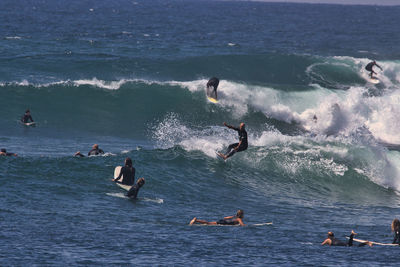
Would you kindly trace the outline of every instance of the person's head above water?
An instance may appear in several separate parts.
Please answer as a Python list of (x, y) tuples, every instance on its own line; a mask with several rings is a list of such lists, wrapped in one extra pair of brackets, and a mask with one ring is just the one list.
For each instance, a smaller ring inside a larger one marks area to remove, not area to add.
[(125, 165), (131, 167), (132, 167), (133, 163), (132, 164), (132, 159), (128, 157), (125, 159)]
[(25, 113), (29, 114), (30, 112), (30, 110), (28, 108), (25, 112)]
[(98, 147), (98, 144), (95, 144), (91, 147), (94, 149), (98, 149), (99, 145)]
[(327, 233), (328, 239), (330, 237), (334, 237), (334, 233), (330, 231)]
[(245, 123), (241, 122), (243, 123), (240, 123), (240, 127), (239, 125), (240, 129), (240, 130), (244, 130), (245, 128)]
[(2, 148), (1, 151), (1, 152), (6, 153), (7, 152), (6, 149)]
[(145, 179), (143, 178), (139, 178), (137, 181), (138, 186), (141, 187), (145, 184)]
[(399, 231), (400, 229), (400, 223), (399, 219), (395, 218), (392, 222), (391, 227), (392, 231)]
[(239, 209), (236, 214), (236, 217), (241, 218), (245, 217), (244, 216), (244, 211), (240, 209)]

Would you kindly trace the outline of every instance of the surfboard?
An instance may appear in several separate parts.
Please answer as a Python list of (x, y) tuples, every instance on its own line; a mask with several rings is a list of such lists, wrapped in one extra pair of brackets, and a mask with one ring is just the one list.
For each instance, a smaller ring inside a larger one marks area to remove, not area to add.
[(376, 84), (380, 83), (379, 79), (375, 78), (368, 78), (368, 81), (371, 83)]
[(218, 104), (218, 100), (214, 98), (207, 96), (208, 101), (209, 101), (216, 104), (217, 102)]
[(36, 122), (23, 123), (22, 121), (22, 123), (26, 126), (30, 126), (35, 127), (36, 126)]
[[(114, 179), (118, 177), (120, 173), (122, 166), (117, 166), (114, 171)], [(118, 186), (127, 191), (129, 191), (131, 187), (131, 186), (118, 183), (116, 183)], [(122, 177), (117, 181), (122, 181), (123, 177)]]
[[(374, 245), (389, 246), (399, 246), (398, 244), (386, 243), (375, 242), (373, 241), (365, 240), (354, 238), (353, 237), (353, 241), (361, 243), (369, 242), (373, 244)], [(346, 238), (349, 239), (349, 237)]]
[[(271, 225), (274, 223), (272, 222), (263, 222), (265, 223), (249, 224), (244, 225), (250, 227), (255, 227)], [(213, 227), (217, 226), (219, 227), (230, 226), (237, 227), (241, 225), (237, 224), (239, 225), (221, 225), (217, 224), (215, 225), (199, 224), (193, 224), (190, 226), (215, 226)]]

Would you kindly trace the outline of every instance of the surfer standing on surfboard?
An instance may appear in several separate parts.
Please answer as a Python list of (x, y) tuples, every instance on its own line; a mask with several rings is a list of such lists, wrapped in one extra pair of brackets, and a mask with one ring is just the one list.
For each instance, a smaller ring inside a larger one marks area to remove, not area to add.
[(21, 118), (21, 122), (24, 123), (29, 123), (29, 119), (31, 122), (35, 122), (34, 121), (32, 117), (29, 109), (28, 108), (25, 112), (25, 113)]
[[(127, 157), (125, 160), (125, 164), (121, 169), (120, 174), (115, 178), (112, 181), (123, 184), (127, 185), (131, 185), (130, 186), (134, 184), (135, 176), (135, 169), (133, 166), (131, 158)], [(122, 176), (123, 178), (121, 182), (118, 181), (121, 177)]]
[(225, 160), (230, 157), (237, 152), (245, 151), (248, 147), (247, 133), (245, 129), (245, 125), (242, 121), (242, 124), (241, 122), (239, 128), (229, 125), (225, 122), (224, 121), (224, 126), (225, 126), (238, 132), (239, 136), (239, 143), (235, 143), (228, 146), (228, 148), (225, 155), (219, 152), (217, 154)]
[(380, 68), (382, 72), (382, 68), (377, 64), (375, 60), (371, 62), (366, 65), (365, 69), (371, 73), (369, 74), (371, 79), (375, 79), (377, 78), (373, 77), (373, 74), (377, 74), (377, 73), (373, 71), (373, 67), (376, 66)]
[(218, 99), (217, 94), (217, 90), (219, 83), (219, 79), (215, 77), (212, 77), (207, 83), (206, 88), (207, 86), (207, 96), (213, 98)]
[(238, 210), (235, 216), (228, 216), (218, 221), (209, 222), (207, 221), (198, 219), (195, 217), (191, 220), (190, 225), (196, 224), (213, 225), (236, 225), (245, 226), (245, 224), (243, 222), (244, 213), (243, 210)]

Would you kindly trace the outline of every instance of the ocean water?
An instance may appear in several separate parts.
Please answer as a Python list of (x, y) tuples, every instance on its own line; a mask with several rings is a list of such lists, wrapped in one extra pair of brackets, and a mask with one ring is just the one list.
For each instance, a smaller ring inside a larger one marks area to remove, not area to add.
[[(226, 1), (138, 0), (63, 1), (59, 0), (1, 0), (0, 8), (0, 146), (19, 156), (0, 158), (0, 266), (58, 265), (145, 265), (209, 266), (224, 265), (262, 266), (272, 265), (331, 266), (398, 266), (398, 247), (321, 247), (328, 230), (343, 241), (353, 228), (360, 238), (383, 242), (392, 242), (391, 221), (400, 217), (400, 96), (399, 7), (323, 5)], [(111, 182), (115, 166), (122, 165), (126, 157), (132, 157), (138, 176), (147, 178), (137, 201), (127, 199), (121, 189)], [(194, 216), (211, 221), (235, 214), (237, 209), (244, 209), (244, 222), (250, 224), (270, 222), (274, 225), (255, 227), (191, 227), (187, 225)], [(236, 125), (245, 121), (249, 137), (249, 148), (224, 162), (214, 155), (238, 140), (235, 132), (223, 127), (223, 121)], [(205, 84), (212, 75), (220, 78), (219, 105), (208, 103), (205, 96)], [(380, 83), (376, 85), (367, 82), (364, 66), (375, 58), (384, 71), (377, 70)], [(104, 156), (85, 158), (71, 157), (77, 151), (87, 152), (95, 142), (107, 152)], [(26, 108), (30, 108), (38, 127), (24, 127), (18, 121)]]

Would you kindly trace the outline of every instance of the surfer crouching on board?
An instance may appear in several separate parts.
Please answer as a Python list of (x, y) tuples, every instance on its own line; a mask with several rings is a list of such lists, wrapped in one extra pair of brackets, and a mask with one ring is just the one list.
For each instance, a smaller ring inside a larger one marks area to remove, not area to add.
[(198, 219), (195, 217), (192, 219), (189, 225), (197, 224), (212, 225), (236, 225), (245, 226), (245, 224), (243, 222), (244, 213), (243, 210), (238, 210), (235, 216), (228, 216), (218, 221), (209, 222), (207, 221)]
[(399, 244), (400, 246), (400, 223), (399, 218), (398, 220), (397, 218), (393, 220), (391, 226), (392, 231), (395, 233), (395, 236), (393, 241), (392, 244)]
[(17, 154), (15, 153), (11, 153), (7, 152), (7, 150), (3, 148), (2, 148), (0, 152), (0, 156), (17, 156)]
[(242, 121), (242, 124), (241, 122), (239, 128), (229, 125), (225, 122), (224, 121), (224, 126), (225, 126), (238, 132), (239, 136), (239, 143), (235, 143), (228, 146), (228, 148), (225, 155), (219, 152), (217, 154), (225, 160), (230, 157), (237, 152), (245, 151), (248, 147), (247, 133), (245, 129), (245, 125)]
[[(207, 83), (206, 88), (207, 86), (207, 96), (214, 98), (217, 100), (218, 99), (217, 94), (217, 90), (219, 83), (219, 79), (215, 77), (212, 77)], [(213, 89), (213, 91), (210, 90)]]
[[(130, 185), (130, 186), (134, 184), (135, 176), (135, 169), (133, 166), (133, 164), (131, 158), (127, 157), (125, 160), (125, 163), (123, 167), (122, 167), (118, 177), (114, 179), (112, 179), (112, 181), (126, 185)], [(122, 181), (117, 181), (122, 177), (120, 176), (124, 177), (122, 179)]]
[(145, 184), (145, 179), (143, 178), (139, 178), (136, 183), (130, 189), (127, 194), (128, 197), (132, 199), (136, 199), (139, 191), (141, 187)]
[(375, 79), (377, 78), (373, 77), (373, 74), (377, 74), (377, 73), (373, 71), (373, 67), (376, 66), (382, 70), (382, 68), (377, 64), (375, 60), (371, 62), (366, 65), (365, 69), (371, 73), (369, 74), (371, 79)]
[[(88, 156), (92, 156), (104, 154), (104, 151), (103, 150), (99, 148), (98, 144), (94, 144), (92, 147), (92, 149), (88, 152)], [(84, 155), (79, 151), (75, 153), (74, 156), (84, 157)]]
[[(356, 233), (352, 230), (347, 243), (339, 240), (334, 237), (334, 233), (333, 232), (329, 232), (327, 233), (327, 237), (321, 244), (321, 245), (338, 246), (353, 246), (353, 241), (354, 235), (358, 234)], [(368, 240), (367, 242), (361, 243), (357, 246), (363, 246), (367, 245), (372, 246), (372, 242), (371, 244)]]
[(32, 117), (29, 109), (28, 108), (25, 112), (25, 113), (21, 118), (21, 122), (24, 123), (29, 123), (29, 121), (30, 119), (30, 122), (34, 122), (33, 118)]

